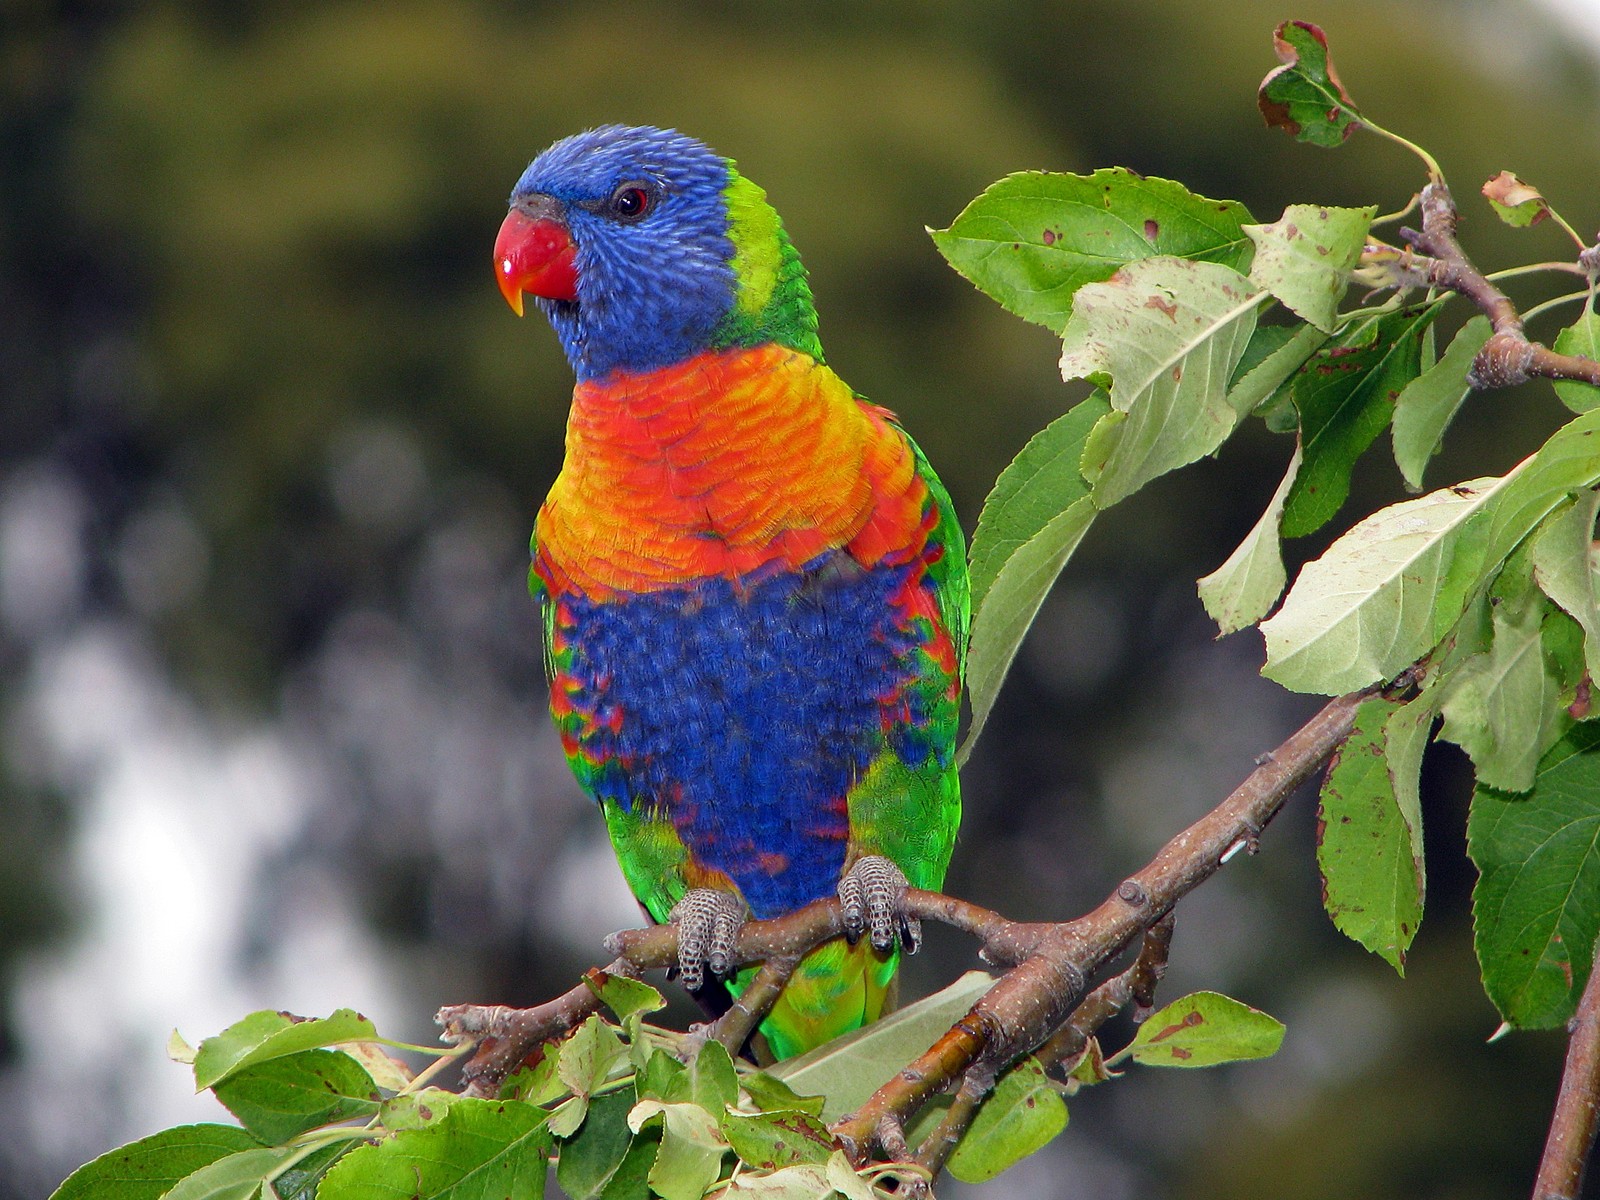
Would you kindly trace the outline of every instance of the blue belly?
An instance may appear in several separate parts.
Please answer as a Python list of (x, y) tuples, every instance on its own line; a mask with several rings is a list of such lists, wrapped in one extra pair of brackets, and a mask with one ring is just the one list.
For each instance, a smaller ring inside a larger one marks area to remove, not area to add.
[(917, 764), (932, 748), (917, 733), (925, 715), (916, 711), (885, 734), (885, 698), (908, 696), (904, 687), (920, 661), (921, 641), (914, 630), (899, 627), (891, 601), (914, 566), (863, 569), (843, 552), (830, 552), (801, 572), (782, 571), (736, 582), (717, 579), (602, 604), (566, 595), (561, 633), (564, 676), (578, 687), (571, 700), (580, 715), (579, 740), (588, 756), (610, 767), (595, 776), (596, 799), (631, 811), (639, 805), (663, 809), (696, 862), (723, 872), (738, 885), (757, 918), (776, 915), (835, 892), (849, 840), (847, 794), (875, 758), (889, 750)]

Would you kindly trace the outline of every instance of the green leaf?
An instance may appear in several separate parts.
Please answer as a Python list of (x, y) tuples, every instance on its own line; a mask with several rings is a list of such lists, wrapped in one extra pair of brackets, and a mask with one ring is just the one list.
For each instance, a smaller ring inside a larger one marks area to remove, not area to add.
[(1600, 567), (1593, 540), (1597, 511), (1600, 506), (1600, 491), (1591, 489), (1581, 494), (1571, 508), (1546, 520), (1531, 549), (1534, 578), (1546, 595), (1578, 623), (1584, 632), (1584, 651), (1586, 664), (1591, 677), (1600, 680), (1600, 601), (1596, 589), (1596, 574)]
[(1412, 825), (1401, 811), (1388, 761), (1385, 729), (1400, 706), (1380, 698), (1365, 702), (1357, 712), (1354, 728), (1333, 758), (1319, 796), (1317, 862), (1322, 875), (1324, 906), (1338, 929), (1369, 950), (1380, 955), (1403, 975), (1406, 953), (1421, 921), (1423, 901), (1419, 825)]
[(1487, 318), (1480, 315), (1469, 320), (1457, 333), (1441, 358), (1404, 388), (1395, 401), (1392, 434), (1394, 458), (1411, 490), (1421, 490), (1424, 467), (1438, 449), (1447, 428), (1471, 390), (1466, 380), (1468, 370), (1490, 335), (1491, 325)]
[(255, 1200), (264, 1181), (287, 1159), (297, 1151), (295, 1147), (272, 1147), (243, 1150), (214, 1161), (182, 1179), (164, 1195), (163, 1200)]
[(1085, 284), (1108, 279), (1122, 265), (1160, 254), (1221, 263), (1244, 271), (1253, 250), (1241, 227), (1252, 215), (1238, 202), (1208, 200), (1169, 180), (1143, 177), (1123, 168), (1109, 168), (1084, 176), (1027, 171), (1005, 177), (972, 201), (947, 230), (929, 232), (938, 248), (955, 269), (1012, 313), (1060, 332), (1072, 310), (1074, 293)]
[(1408, 833), (1418, 891), (1417, 898), (1420, 906), (1425, 897), (1425, 867), (1423, 830), (1420, 797), (1420, 771), (1423, 757), (1438, 713), (1442, 692), (1430, 685), (1423, 693), (1394, 712), (1384, 727), (1385, 759), (1396, 805)]
[(377, 1031), (368, 1019), (349, 1009), (340, 1009), (326, 1018), (308, 1019), (281, 1012), (261, 1011), (248, 1016), (221, 1033), (202, 1042), (196, 1054), (194, 1067), (197, 1091), (209, 1088), (246, 1067), (306, 1050), (355, 1041), (371, 1041), (377, 1037)]
[(1194, 461), (1218, 448), (1242, 418), (1228, 400), (1228, 383), (1253, 333), (1263, 293), (1237, 271), (1218, 264), (1163, 257), (1129, 264), (1109, 280), (1080, 288), (1064, 336), (1060, 367), (1064, 379), (1111, 377), (1110, 399), (1113, 410), (1127, 415), (1119, 424), (1101, 426), (1109, 433), (1092, 463), (1087, 449), (1083, 472), (1092, 484), (1095, 506), (1105, 509), (1165, 472)]
[(723, 1135), (743, 1162), (751, 1167), (768, 1171), (802, 1163), (825, 1163), (839, 1144), (819, 1120), (810, 1114), (796, 1110), (747, 1114), (729, 1110), (722, 1115), (721, 1124)]
[(1474, 794), (1468, 825), (1468, 850), (1480, 874), (1473, 898), (1475, 943), (1487, 993), (1507, 1022), (1522, 1028), (1554, 1028), (1569, 1020), (1591, 969), (1596, 936), (1600, 931), (1600, 804), (1600, 722), (1575, 725), (1541, 760), (1532, 792), (1521, 798), (1479, 787)]
[(1225, 562), (1213, 572), (1198, 581), (1199, 596), (1207, 612), (1219, 626), (1220, 634), (1226, 635), (1256, 623), (1267, 613), (1282, 594), (1287, 578), (1282, 558), (1279, 530), (1284, 503), (1300, 468), (1301, 456), (1297, 446), (1283, 478), (1258, 522)]
[[(1600, 313), (1587, 306), (1575, 323), (1558, 333), (1552, 347), (1558, 353), (1600, 361)], [(1557, 395), (1566, 407), (1575, 413), (1584, 413), (1600, 405), (1600, 387), (1579, 381), (1561, 380), (1553, 383)]]
[(1292, 689), (1338, 695), (1390, 677), (1431, 649), (1457, 621), (1519, 543), (1571, 495), (1600, 481), (1600, 409), (1573, 419), (1506, 477), (1462, 484), (1379, 511), (1353, 528), (1303, 570), (1277, 614), (1262, 625), (1269, 651), (1265, 675)]
[(633, 1142), (633, 1136), (628, 1124), (628, 1116), (637, 1101), (634, 1088), (630, 1086), (592, 1098), (586, 1118), (576, 1135), (560, 1145), (556, 1179), (563, 1193), (571, 1200), (589, 1200), (600, 1195), (621, 1167)]
[[(282, 1170), (273, 1181), (273, 1189), (276, 1193), (276, 1200), (316, 1200), (316, 1190), (326, 1172), (346, 1154), (361, 1143), (349, 1139), (326, 1145)], [(262, 1200), (275, 1200), (269, 1193)]]
[(983, 1183), (1047, 1144), (1063, 1131), (1068, 1121), (1067, 1107), (1036, 1057), (1025, 1057), (1000, 1077), (994, 1090), (979, 1109), (969, 1129), (951, 1155), (947, 1165), (951, 1176), (965, 1183)]
[(1133, 1060), (1145, 1065), (1190, 1068), (1268, 1057), (1276, 1053), (1282, 1041), (1285, 1026), (1272, 1017), (1227, 996), (1203, 990), (1182, 998), (1153, 1014), (1142, 1024), (1129, 1048)]
[(540, 1058), (530, 1066), (521, 1066), (506, 1079), (501, 1087), (500, 1098), (520, 1100), (539, 1105), (547, 1104), (566, 1093), (567, 1088), (560, 1076), (559, 1071), (563, 1042), (550, 1041), (543, 1044)]
[(1470, 537), (1463, 539), (1441, 599), (1442, 615), (1464, 611), (1467, 597), (1491, 576), (1501, 562), (1569, 496), (1600, 481), (1600, 411), (1592, 411), (1576, 417), (1554, 433), (1541, 449), (1505, 477), (1505, 486), (1474, 520)]
[(1097, 391), (1036, 434), (1001, 473), (985, 502), (969, 550), (972, 608), (979, 610), (1003, 564), (1037, 535), (1068, 506), (1089, 493), (1078, 466), (1090, 428), (1110, 409), (1105, 392)]
[(1001, 686), (1025, 634), (1053, 584), (1098, 512), (1089, 496), (1081, 498), (1053, 518), (1004, 562), (972, 620), (967, 663), (966, 688), (973, 717), (959, 756), (963, 762), (983, 730)]
[(1282, 128), (1299, 140), (1329, 148), (1340, 145), (1364, 120), (1344, 88), (1333, 65), (1323, 31), (1311, 22), (1285, 21), (1274, 33), (1274, 49), (1282, 65), (1266, 75), (1259, 88), (1258, 105), (1269, 126)]
[[(1237, 366), (1229, 386), (1228, 403), (1241, 418), (1258, 411), (1286, 393), (1284, 386), (1328, 339), (1329, 335), (1312, 325), (1302, 324), (1297, 327), (1283, 326), (1258, 326)], [(1284, 429), (1273, 428), (1275, 432), (1287, 432), (1297, 427), (1297, 420), (1289, 403), (1291, 419)]]
[(622, 1161), (607, 1181), (598, 1196), (598, 1200), (650, 1200), (649, 1175), (658, 1155), (661, 1142), (661, 1130), (651, 1129), (636, 1135)]
[(1481, 479), (1381, 509), (1351, 529), (1316, 560), (1305, 565), (1278, 612), (1261, 626), (1268, 652), (1264, 675), (1292, 690), (1337, 695), (1392, 677), (1431, 648), (1450, 626), (1440, 623), (1440, 600), (1465, 527), (1505, 485), (1504, 479)]
[(368, 1073), (380, 1089), (395, 1092), (403, 1090), (413, 1079), (414, 1075), (409, 1065), (391, 1055), (378, 1043), (364, 1042), (354, 1042), (341, 1045), (341, 1050), (356, 1060)]
[(392, 1200), (421, 1196), (433, 1200), (539, 1200), (543, 1196), (552, 1142), (543, 1110), (517, 1101), (462, 1099), (451, 1106), (442, 1119), (424, 1128), (399, 1132), (384, 1141), (354, 1149), (327, 1173), (317, 1193), (317, 1200)]
[(829, 1186), (846, 1200), (881, 1200), (879, 1194), (853, 1167), (845, 1153), (841, 1150), (831, 1155), (825, 1167), (825, 1171)]
[(182, 1036), (178, 1029), (174, 1028), (169, 1035), (166, 1050), (167, 1057), (174, 1062), (192, 1066), (197, 1052)]
[(1290, 205), (1276, 224), (1244, 226), (1257, 249), (1248, 277), (1313, 326), (1331, 334), (1339, 324), (1337, 308), (1348, 287), (1350, 272), (1359, 260), (1376, 207), (1358, 209), (1310, 205)]
[(645, 1069), (638, 1077), (636, 1085), (641, 1098), (667, 1099), (674, 1090), (677, 1079), (685, 1073), (686, 1068), (672, 1056), (659, 1049), (654, 1049), (647, 1062)]
[(260, 1141), (235, 1125), (197, 1124), (172, 1128), (111, 1150), (74, 1171), (52, 1194), (50, 1200), (158, 1200), (182, 1179), (217, 1161), (234, 1154), (262, 1148)]
[(566, 1139), (576, 1133), (587, 1117), (589, 1106), (589, 1096), (585, 1094), (576, 1094), (570, 1096), (550, 1111), (548, 1126), (550, 1133), (558, 1139)]
[(707, 1041), (701, 1047), (683, 1074), (677, 1077), (669, 1087), (664, 1098), (669, 1101), (684, 1101), (697, 1104), (715, 1116), (720, 1114), (724, 1108), (738, 1102), (739, 1082), (730, 1054), (718, 1041)]
[(668, 1103), (646, 1098), (637, 1103), (627, 1119), (630, 1128), (637, 1134), (649, 1122), (659, 1123), (662, 1128), (661, 1145), (648, 1177), (651, 1188), (665, 1200), (700, 1200), (720, 1176), (722, 1157), (727, 1148), (715, 1116), (695, 1103)]
[(765, 1071), (742, 1075), (740, 1082), (742, 1089), (759, 1110), (768, 1111), (798, 1110), (816, 1118), (821, 1115), (825, 1102), (825, 1098), (819, 1095), (809, 1096), (801, 1095), (781, 1080), (775, 1078)]
[[(973, 619), (966, 684), (973, 717), (962, 751), (963, 760), (980, 733), (1014, 655), (1045, 596), (1094, 516), (1079, 468), (1088, 432), (1110, 408), (1104, 393), (1098, 391), (1034, 436), (1000, 476), (985, 503), (970, 549)], [(996, 582), (1001, 585), (991, 604)]]
[(1389, 314), (1336, 339), (1334, 344), (1318, 351), (1294, 381), (1292, 395), (1299, 414), (1304, 462), (1286, 503), (1282, 527), (1284, 537), (1300, 537), (1316, 531), (1335, 514), (1347, 498), (1353, 464), (1389, 423), (1397, 395), (1419, 374), (1423, 333), (1440, 310), (1441, 304)]
[(1551, 211), (1547, 201), (1537, 190), (1523, 182), (1513, 172), (1503, 171), (1485, 183), (1481, 190), (1498, 217), (1506, 224), (1518, 228), (1534, 225), (1548, 217)]
[(1561, 717), (1557, 710), (1560, 682), (1545, 656), (1544, 626), (1549, 604), (1534, 586), (1525, 558), (1520, 553), (1501, 573), (1493, 590), (1492, 637), (1488, 652), (1469, 658), (1454, 674), (1446, 690), (1443, 706), (1445, 722), (1438, 736), (1465, 749), (1474, 764), (1479, 785), (1517, 793), (1532, 789), (1541, 754), (1559, 737)]
[(1097, 1037), (1090, 1037), (1075, 1062), (1067, 1073), (1069, 1094), (1075, 1094), (1075, 1089), (1087, 1086), (1094, 1086), (1117, 1077), (1106, 1067), (1104, 1051)]
[(802, 1164), (784, 1168), (768, 1174), (743, 1173), (733, 1179), (726, 1191), (717, 1193), (718, 1200), (748, 1197), (752, 1200), (826, 1200), (836, 1194), (829, 1180), (827, 1166), (819, 1164)]
[(878, 1087), (932, 1046), (995, 983), (992, 977), (973, 970), (940, 991), (841, 1038), (769, 1068), (769, 1073), (798, 1090), (819, 1094), (828, 1098), (821, 1117), (828, 1124), (859, 1107)]
[(350, 1056), (338, 1051), (314, 1049), (264, 1062), (236, 1073), (215, 1087), (215, 1095), (246, 1129), (268, 1143), (281, 1143), (310, 1129), (376, 1113), (381, 1097), (369, 1074)]
[(457, 1093), (434, 1087), (426, 1087), (418, 1090), (397, 1095), (383, 1102), (381, 1106), (381, 1125), (390, 1131), (415, 1130), (437, 1123), (462, 1097)]
[(640, 980), (592, 969), (584, 977), (584, 982), (612, 1011), (621, 1022), (636, 1014), (649, 1014), (663, 1009), (667, 1004), (659, 990)]
[(613, 1066), (626, 1056), (626, 1050), (614, 1028), (597, 1014), (591, 1014), (563, 1044), (558, 1070), (561, 1081), (576, 1095), (586, 1097), (605, 1082)]

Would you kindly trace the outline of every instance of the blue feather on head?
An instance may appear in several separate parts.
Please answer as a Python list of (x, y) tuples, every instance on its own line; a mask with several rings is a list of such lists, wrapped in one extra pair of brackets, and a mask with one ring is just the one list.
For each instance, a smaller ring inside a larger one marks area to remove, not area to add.
[[(644, 371), (676, 363), (707, 348), (732, 308), (735, 295), (734, 248), (723, 194), (730, 180), (730, 163), (700, 142), (669, 129), (607, 125), (563, 139), (542, 152), (523, 173), (510, 197), (513, 210), (537, 196), (559, 201), (576, 250), (577, 300), (537, 300), (553, 325), (580, 380), (597, 379), (617, 369)], [(643, 211), (637, 216), (617, 211), (617, 198), (632, 188), (644, 192)]]

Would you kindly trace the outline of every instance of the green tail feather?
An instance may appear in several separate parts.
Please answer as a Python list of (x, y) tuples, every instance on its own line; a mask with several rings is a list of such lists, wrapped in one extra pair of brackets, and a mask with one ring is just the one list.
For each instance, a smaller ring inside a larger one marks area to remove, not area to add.
[(801, 962), (760, 1029), (776, 1060), (792, 1057), (877, 1019), (882, 1014), (898, 968), (899, 952), (883, 956), (874, 951), (865, 936), (852, 947), (842, 938), (831, 940), (811, 951)]

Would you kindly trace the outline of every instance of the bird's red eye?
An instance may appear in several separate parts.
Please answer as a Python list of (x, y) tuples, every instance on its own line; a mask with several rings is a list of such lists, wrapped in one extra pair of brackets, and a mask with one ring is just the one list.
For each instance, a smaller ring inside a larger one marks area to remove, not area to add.
[(609, 205), (611, 214), (618, 219), (626, 221), (638, 220), (648, 213), (653, 204), (653, 195), (643, 184), (623, 184), (613, 193)]

